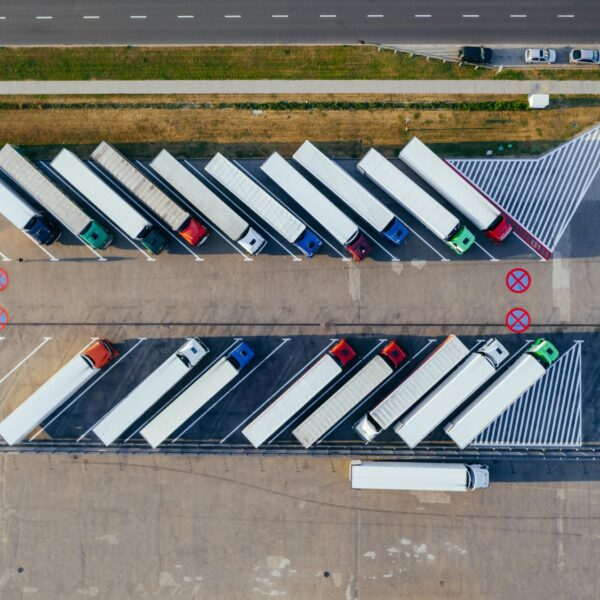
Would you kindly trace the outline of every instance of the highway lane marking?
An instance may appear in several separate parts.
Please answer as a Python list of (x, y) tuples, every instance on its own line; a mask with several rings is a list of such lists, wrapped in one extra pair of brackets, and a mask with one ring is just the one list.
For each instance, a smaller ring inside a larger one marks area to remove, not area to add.
[(329, 348), (339, 340), (339, 338), (331, 338), (329, 344), (324, 348), (306, 364), (272, 394), (249, 415), (222, 439), (218, 444), (222, 444), (245, 424), (259, 411), (274, 398), (278, 396), (282, 390), (292, 383), (294, 380), (298, 379), (301, 374), (307, 371), (310, 366), (329, 350)]
[[(200, 220), (208, 222), (212, 226), (211, 233), (214, 231), (219, 236), (229, 245), (245, 259), (243, 260), (248, 262), (253, 261), (253, 259), (240, 250), (235, 243), (230, 240), (225, 234), (221, 232), (213, 222), (201, 212), (174, 188), (165, 182), (165, 186), (169, 189), (170, 193), (175, 196), (188, 208), (193, 211), (194, 215), (199, 216)], [(139, 167), (145, 170), (149, 176), (154, 178), (157, 182), (158, 180), (155, 174), (150, 172), (148, 168), (139, 161), (136, 161)]]
[(11, 375), (17, 370), (28, 360), (49, 341), (53, 338), (51, 337), (44, 337), (42, 342), (31, 352), (23, 359), (16, 365), (5, 375), (0, 379), (0, 384), (2, 383)]
[(175, 443), (192, 427), (211, 410), (226, 397), (263, 364), (284, 345), (292, 339), (290, 338), (282, 338), (282, 342), (263, 359), (250, 371), (223, 395), (200, 415), (184, 430), (175, 438), (170, 443)]
[[(142, 343), (148, 339), (143, 337), (138, 339), (138, 341), (120, 358), (114, 363), (104, 372), (96, 379), (92, 383), (88, 388), (77, 397), (79, 398), (86, 391), (96, 383), (105, 375), (124, 360), (130, 353)], [(76, 442), (79, 442), (93, 430), (100, 421), (106, 417), (108, 413), (106, 413), (93, 425), (76, 440)], [(113, 407), (107, 412), (110, 412), (115, 408)]]
[(108, 183), (113, 183), (134, 205), (137, 209), (143, 212), (148, 219), (156, 225), (160, 232), (164, 231), (185, 249), (189, 254), (193, 255), (196, 262), (202, 262), (205, 260), (197, 254), (185, 243), (166, 225), (165, 225), (148, 210), (145, 205), (117, 180), (111, 176), (107, 176), (96, 164), (90, 161), (88, 165), (96, 171), (99, 177), (104, 179)]
[(229, 19), (237, 19), (242, 18), (242, 15), (224, 15), (224, 18)]
[(193, 19), (194, 17), (194, 15), (178, 15), (177, 18), (180, 19)]
[(6, 20), (6, 16), (0, 16), (0, 20)]
[(321, 13), (320, 18), (335, 18), (338, 16), (334, 14), (322, 14)]
[(167, 405), (163, 406), (160, 410), (154, 413), (138, 428), (125, 439), (123, 443), (126, 443), (140, 431), (161, 412), (169, 405), (177, 399), (180, 396), (212, 367), (231, 349), (238, 343), (244, 339), (242, 338), (234, 338), (234, 341), (226, 348), (208, 365), (197, 374), (175, 397), (171, 398)]
[(369, 14), (368, 13), (367, 18), (384, 18), (384, 15), (382, 14)]
[(527, 18), (527, 15), (525, 14), (512, 14), (511, 13), (510, 18)]
[(573, 14), (559, 14), (558, 13), (557, 18), (573, 18), (576, 16)]
[(36, 16), (36, 19), (39, 20), (51, 20), (54, 18), (51, 16)]
[(479, 14), (464, 14), (463, 13), (462, 18), (479, 18)]
[(148, 17), (145, 15), (132, 15), (131, 14), (130, 19), (145, 19)]
[(81, 17), (85, 20), (95, 20), (100, 19), (100, 16), (94, 15), (88, 15)]
[[(299, 215), (291, 209), (279, 199), (279, 197), (274, 194), (271, 194), (270, 190), (264, 185), (246, 169), (240, 164), (234, 160), (232, 162), (247, 174), (258, 185), (266, 191), (269, 195), (273, 195), (277, 200), (281, 204), (300, 221), (309, 229), (310, 229), (303, 219), (301, 219)], [(344, 254), (343, 254), (321, 234), (320, 236), (327, 245), (344, 261), (348, 261), (351, 259)]]
[(112, 223), (113, 227), (138, 250), (145, 256), (147, 261), (155, 262), (157, 260), (152, 257), (142, 248), (137, 244), (113, 221), (109, 219), (94, 205), (63, 177), (57, 172), (53, 170), (47, 165), (40, 163), (48, 172), (55, 173), (59, 180), (67, 187), (83, 202), (89, 207)]
[(432, 15), (430, 14), (415, 14), (414, 17), (417, 18), (431, 18)]
[(286, 14), (287, 15), (279, 14), (275, 14), (277, 15), (272, 15), (272, 18), (287, 18), (290, 16)]

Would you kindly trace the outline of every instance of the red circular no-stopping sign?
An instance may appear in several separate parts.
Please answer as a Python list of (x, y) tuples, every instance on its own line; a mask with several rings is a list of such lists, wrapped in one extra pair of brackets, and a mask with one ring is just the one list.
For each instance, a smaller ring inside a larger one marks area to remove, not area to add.
[(7, 311), (2, 307), (0, 307), (0, 331), (2, 331), (6, 326), (8, 324), (9, 318)]
[(505, 324), (510, 331), (518, 334), (523, 333), (528, 330), (531, 324), (531, 317), (528, 311), (521, 307), (517, 307), (510, 310), (506, 315)]
[(9, 281), (8, 273), (3, 269), (0, 269), (0, 291), (4, 290), (8, 287)]
[(506, 278), (506, 286), (511, 292), (519, 294), (527, 291), (531, 284), (531, 277), (528, 271), (522, 268), (514, 268), (507, 273)]

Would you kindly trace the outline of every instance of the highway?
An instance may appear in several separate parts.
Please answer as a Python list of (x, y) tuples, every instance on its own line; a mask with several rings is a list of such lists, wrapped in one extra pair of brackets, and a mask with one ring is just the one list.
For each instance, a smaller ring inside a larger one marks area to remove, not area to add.
[(506, 44), (588, 44), (600, 41), (597, 24), (600, 20), (600, 2), (590, 1), (548, 0), (542, 3), (537, 0), (406, 0), (306, 0), (302, 2), (266, 0), (178, 0), (171, 2), (152, 0), (81, 0), (75, 3), (64, 0), (24, 0), (4, 4), (0, 9), (0, 45), (100, 44), (179, 44), (354, 43), (358, 42), (434, 44), (465, 43)]

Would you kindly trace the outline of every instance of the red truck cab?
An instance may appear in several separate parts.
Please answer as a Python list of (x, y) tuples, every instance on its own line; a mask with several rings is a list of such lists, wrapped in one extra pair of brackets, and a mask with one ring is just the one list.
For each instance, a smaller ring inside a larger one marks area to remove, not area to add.
[(96, 369), (100, 369), (107, 365), (111, 360), (117, 357), (119, 353), (109, 340), (105, 339), (100, 339), (95, 342), (84, 351), (83, 356), (86, 359), (91, 363), (92, 368)]
[(346, 250), (350, 253), (354, 261), (358, 262), (362, 260), (370, 255), (372, 251), (372, 246), (363, 234), (359, 233), (359, 234), (351, 243), (346, 246)]
[(198, 246), (204, 243), (208, 239), (209, 233), (206, 227), (205, 227), (198, 221), (192, 217), (191, 217), (179, 231), (179, 235), (184, 238), (187, 242), (193, 246)]
[(512, 228), (504, 216), (500, 215), (498, 218), (485, 233), (492, 241), (497, 242), (501, 242), (512, 232)]
[(394, 369), (398, 367), (407, 357), (406, 352), (394, 341), (389, 342), (381, 352), (381, 355), (387, 359), (391, 364)]
[(336, 344), (333, 347), (329, 352), (330, 355), (338, 360), (342, 367), (346, 367), (357, 355), (353, 348), (349, 345), (345, 338), (343, 338)]

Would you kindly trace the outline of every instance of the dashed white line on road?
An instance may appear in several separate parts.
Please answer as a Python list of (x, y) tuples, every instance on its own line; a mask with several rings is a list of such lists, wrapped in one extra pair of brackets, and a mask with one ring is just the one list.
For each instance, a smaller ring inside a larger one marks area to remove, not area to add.
[(94, 15), (87, 15), (82, 17), (84, 18), (82, 19), (87, 20), (95, 20), (100, 19), (100, 16)]
[(243, 17), (240, 15), (224, 15), (224, 18), (229, 19), (238, 19)]
[(39, 20), (50, 20), (54, 18), (51, 16), (36, 16), (36, 19)]
[(336, 18), (337, 15), (333, 14), (322, 14), (321, 13), (320, 18)]
[(512, 14), (511, 13), (510, 18), (527, 18), (527, 15), (525, 14)]
[(479, 18), (479, 14), (463, 14), (462, 17), (465, 18)]
[(194, 17), (194, 15), (178, 15), (177, 18), (180, 19), (193, 19)]
[(559, 14), (558, 13), (557, 18), (573, 18), (576, 16), (573, 14)]
[(431, 18), (431, 14), (415, 14), (414, 17), (417, 18)]
[(148, 17), (145, 15), (132, 15), (131, 14), (130, 19), (145, 19)]
[(368, 13), (367, 18), (384, 18), (384, 15), (382, 14), (369, 14)]
[(6, 20), (6, 16), (0, 16), (0, 20)]
[(271, 16), (273, 17), (271, 18), (287, 18), (290, 16), (288, 15), (279, 14), (275, 14)]

